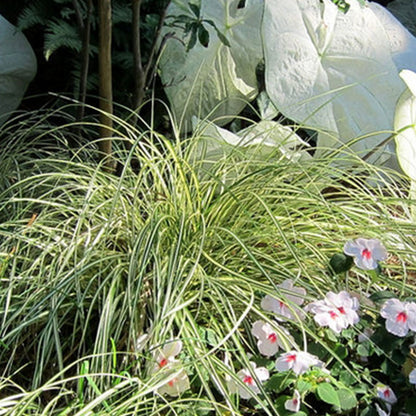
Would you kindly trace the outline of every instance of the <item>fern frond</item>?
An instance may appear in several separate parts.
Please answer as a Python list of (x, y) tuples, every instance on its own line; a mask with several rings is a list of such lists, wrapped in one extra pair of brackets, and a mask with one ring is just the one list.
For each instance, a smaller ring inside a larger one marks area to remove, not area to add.
[(112, 18), (113, 24), (121, 23), (125, 23), (130, 24), (132, 20), (132, 11), (131, 6), (129, 2), (121, 1), (123, 2), (116, 1), (114, 3), (113, 1), (112, 12)]
[(70, 24), (62, 20), (54, 20), (49, 22), (46, 29), (44, 45), (44, 55), (46, 60), (48, 60), (52, 54), (61, 47), (65, 47), (73, 50), (79, 53), (82, 47), (82, 41), (76, 26)]
[(19, 15), (17, 22), (17, 26), (20, 30), (24, 30), (32, 27), (38, 25), (45, 25), (48, 23), (50, 16), (50, 9), (48, 6), (48, 0), (36, 0), (28, 4), (22, 11)]

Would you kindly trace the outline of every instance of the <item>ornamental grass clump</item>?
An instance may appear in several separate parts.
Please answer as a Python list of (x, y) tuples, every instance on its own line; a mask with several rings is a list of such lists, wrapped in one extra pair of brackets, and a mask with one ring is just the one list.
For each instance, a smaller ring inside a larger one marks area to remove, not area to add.
[[(314, 408), (321, 414), (374, 414), (389, 410), (377, 391), (378, 383), (391, 388), (398, 400), (390, 410), (410, 412), (415, 381), (411, 351), (413, 328), (400, 338), (387, 331), (380, 310), (388, 298), (410, 303), (415, 296), (414, 277), (415, 226), (411, 219), (408, 200), (401, 190), (399, 176), (386, 181), (388, 173), (359, 161), (361, 176), (335, 169), (331, 159), (297, 162), (278, 154), (256, 161), (236, 153), (204, 171), (204, 161), (193, 158), (199, 135), (186, 140), (174, 134), (169, 139), (148, 127), (140, 131), (115, 117), (114, 159), (121, 167), (116, 175), (101, 168), (94, 142), (70, 153), (64, 140), (74, 132), (71, 124), (55, 126), (45, 113), (2, 133), (0, 158), (2, 173), (0, 188), (1, 323), (0, 332), (0, 412), (12, 415), (146, 415), (263, 414), (267, 415), (312, 414)], [(346, 242), (357, 238), (380, 239), (390, 254), (376, 270), (361, 270), (352, 263), (338, 274), (328, 267), (333, 256), (340, 253)], [(332, 327), (313, 317), (324, 311), (328, 323), (332, 312), (342, 317), (338, 326)], [(221, 181), (227, 171), (233, 171), (232, 181)], [(93, 119), (82, 131), (97, 128)], [(369, 175), (376, 185), (368, 186)]]

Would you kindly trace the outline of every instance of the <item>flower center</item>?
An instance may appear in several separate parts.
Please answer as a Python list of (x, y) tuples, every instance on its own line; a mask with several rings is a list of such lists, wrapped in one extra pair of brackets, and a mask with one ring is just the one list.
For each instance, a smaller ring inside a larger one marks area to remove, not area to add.
[(342, 307), (339, 307), (337, 308), (340, 313), (344, 315), (346, 314), (344, 307), (340, 306)]
[(363, 255), (361, 256), (367, 260), (370, 260), (372, 256), (372, 255), (371, 251), (366, 248), (364, 249), (363, 249), (361, 254)]
[(245, 384), (252, 385), (254, 382), (253, 378), (249, 375), (246, 375), (243, 379), (243, 381)]
[(291, 362), (296, 360), (296, 354), (291, 354), (286, 357), (286, 362)]
[(332, 319), (336, 319), (338, 316), (338, 315), (335, 311), (331, 310), (330, 312), (329, 310), (329, 314)]
[(396, 322), (399, 323), (406, 323), (407, 319), (407, 314), (403, 311), (399, 313), (398, 313), (396, 318)]
[(271, 343), (276, 343), (277, 339), (277, 337), (275, 333), (270, 333), (272, 334), (269, 334), (267, 338), (268, 338), (268, 341), (269, 339)]
[(168, 364), (168, 360), (165, 358), (164, 358), (160, 360), (159, 365), (161, 367), (163, 367), (167, 365)]

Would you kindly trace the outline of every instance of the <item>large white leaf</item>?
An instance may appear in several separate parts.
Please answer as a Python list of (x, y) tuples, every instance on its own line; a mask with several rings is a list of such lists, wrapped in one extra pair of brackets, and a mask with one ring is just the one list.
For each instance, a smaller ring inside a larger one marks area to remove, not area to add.
[(308, 145), (289, 127), (274, 121), (264, 120), (235, 133), (220, 127), (211, 122), (201, 121), (193, 118), (194, 128), (198, 137), (198, 142), (192, 157), (193, 162), (198, 163), (202, 171), (208, 173), (215, 165), (218, 169), (218, 162), (227, 160), (242, 161), (241, 166), (234, 166), (230, 163), (225, 164), (226, 169), (223, 173), (222, 182), (230, 183), (236, 177), (239, 169), (244, 169), (245, 161), (259, 161), (287, 159), (294, 162), (311, 159), (309, 153), (305, 150)]
[(404, 87), (392, 58), (389, 38), (372, 8), (361, 6), (357, 0), (351, 0), (349, 12), (344, 14), (329, 0), (325, 0), (321, 3), (315, 0), (268, 0), (265, 4), (263, 28), (266, 74), (266, 89), (276, 107), (286, 116), (295, 121), (328, 133), (325, 137), (321, 134), (318, 145), (330, 147), (369, 134), (365, 139), (357, 141), (350, 148), (356, 152), (366, 154), (384, 140), (389, 134), (372, 134), (375, 132), (392, 130), (395, 104)]
[(0, 125), (5, 122), (11, 112), (15, 110), (19, 105), (28, 85), (33, 78), (36, 72), (36, 59), (33, 51), (25, 36), (0, 15)]
[[(215, 30), (209, 24), (205, 25), (209, 32), (210, 40), (207, 49), (198, 42), (188, 53), (185, 47), (189, 39), (185, 38), (182, 29), (176, 29), (175, 36), (168, 40), (160, 61), (161, 79), (165, 86), (165, 90), (178, 122), (181, 123), (182, 130), (191, 130), (191, 116), (215, 118), (238, 115), (248, 101), (253, 99), (257, 94), (256, 68), (263, 55), (260, 32), (260, 26), (263, 4), (257, 0), (247, 0), (243, 8), (238, 8), (239, 0), (201, 0), (201, 18), (211, 20), (215, 23), (216, 27), (226, 38), (231, 46), (227, 47), (219, 38)], [(168, 15), (174, 16), (191, 13), (186, 6), (188, 0), (175, 0), (169, 6)], [(229, 119), (217, 120), (218, 124), (225, 124)], [(171, 28), (165, 28), (165, 33), (171, 32)]]
[(396, 109), (394, 123), (395, 131), (399, 133), (395, 136), (397, 155), (400, 165), (405, 173), (409, 176), (414, 183), (416, 183), (416, 73), (408, 70), (403, 70), (400, 75), (408, 87), (403, 93), (398, 101)]
[[(398, 70), (407, 69), (411, 69), (416, 70), (416, 39), (402, 23), (392, 14), (385, 8), (376, 3), (369, 3), (370, 8), (375, 14), (382, 25), (388, 38), (390, 46), (390, 52), (393, 60)], [(414, 24), (416, 25), (416, 0), (413, 4), (413, 15), (415, 20)]]

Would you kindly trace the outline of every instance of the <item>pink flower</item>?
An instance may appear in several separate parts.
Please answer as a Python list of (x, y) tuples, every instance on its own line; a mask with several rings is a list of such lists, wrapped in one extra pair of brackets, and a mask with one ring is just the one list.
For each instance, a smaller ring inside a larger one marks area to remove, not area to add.
[(322, 366), (323, 364), (316, 356), (312, 355), (307, 352), (299, 351), (290, 351), (283, 354), (276, 360), (275, 364), (275, 368), (279, 371), (286, 371), (291, 369), (297, 375), (303, 374), (312, 366)]
[(277, 298), (267, 295), (261, 300), (261, 306), (264, 310), (273, 312), (277, 315), (275, 319), (283, 321), (298, 319), (303, 319), (303, 311), (296, 305), (302, 305), (304, 301), (304, 297), (306, 296), (306, 289), (299, 287), (295, 287), (292, 280), (288, 279), (276, 286), (283, 289), (281, 298)]
[(386, 327), (387, 331), (397, 336), (402, 337), (406, 336), (409, 330), (416, 331), (416, 303), (412, 302), (402, 302), (397, 299), (388, 299), (383, 305), (380, 312), (381, 316), (386, 319)]
[(410, 372), (409, 377), (409, 382), (412, 384), (416, 384), (416, 368), (415, 368)]
[(397, 398), (395, 394), (392, 389), (388, 386), (379, 384), (376, 387), (377, 396), (387, 403), (392, 404), (393, 404), (397, 402)]
[(173, 341), (168, 343), (153, 353), (154, 359), (154, 363), (150, 371), (151, 375), (161, 372), (165, 376), (166, 382), (157, 390), (161, 394), (167, 394), (171, 396), (177, 396), (190, 388), (190, 384), (188, 376), (181, 363), (180, 360), (175, 359), (175, 356), (179, 354), (182, 348), (182, 341)]
[(262, 321), (256, 321), (252, 327), (252, 333), (258, 340), (257, 345), (259, 350), (262, 355), (269, 357), (277, 353), (280, 348), (285, 348), (281, 341), (280, 336), (274, 328), (269, 324)]
[(157, 390), (161, 394), (167, 394), (171, 396), (178, 396), (190, 388), (190, 384), (188, 376), (184, 369), (181, 365), (179, 361), (174, 364), (177, 364), (176, 369), (173, 363), (166, 369), (171, 371), (168, 377), (168, 381)]
[(327, 326), (337, 333), (339, 333), (350, 325), (354, 325), (359, 321), (359, 317), (357, 311), (359, 308), (359, 303), (357, 298), (351, 296), (347, 291), (341, 291), (340, 293), (336, 294), (330, 291), (323, 300), (316, 301), (311, 303), (304, 308), (306, 310), (314, 314), (314, 319), (317, 324), (321, 326)]
[(349, 241), (344, 245), (344, 252), (346, 255), (354, 257), (354, 262), (359, 269), (368, 270), (375, 270), (378, 266), (378, 261), (382, 261), (387, 258), (388, 254), (385, 248), (379, 240), (375, 239), (371, 239), (357, 238), (357, 239)]
[(155, 362), (156, 370), (167, 366), (171, 363), (177, 361), (174, 357), (181, 352), (182, 348), (182, 341), (172, 341), (165, 344), (162, 348), (157, 350), (153, 354)]
[(228, 381), (229, 388), (231, 393), (238, 393), (244, 399), (249, 399), (255, 395), (260, 393), (260, 389), (257, 383), (256, 379), (262, 383), (269, 378), (269, 371), (264, 367), (260, 367), (256, 368), (256, 364), (250, 361), (251, 368), (250, 370), (246, 369), (241, 369), (237, 374), (237, 376), (243, 384), (239, 383), (232, 379)]
[(299, 392), (296, 389), (294, 392), (294, 395), (292, 399), (286, 400), (284, 406), (286, 410), (297, 413), (300, 409), (301, 400)]
[(388, 413), (382, 409), (381, 408), (377, 403), (375, 405), (378, 416), (390, 416), (390, 410)]

